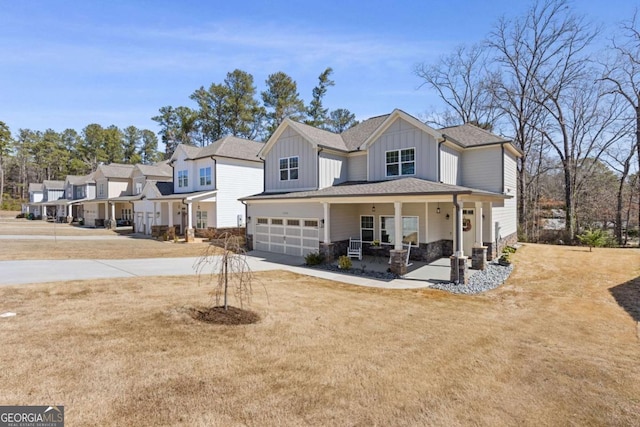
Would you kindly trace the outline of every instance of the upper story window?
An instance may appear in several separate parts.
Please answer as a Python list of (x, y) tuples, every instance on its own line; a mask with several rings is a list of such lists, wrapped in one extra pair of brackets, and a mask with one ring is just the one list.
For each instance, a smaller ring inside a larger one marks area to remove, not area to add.
[(98, 187), (98, 195), (100, 196), (104, 196), (104, 184), (102, 183), (100, 183)]
[(187, 187), (188, 185), (188, 171), (186, 170), (181, 170), (179, 171), (178, 172), (178, 187)]
[(281, 181), (294, 180), (298, 180), (299, 159), (296, 155), (295, 157), (282, 158), (279, 160), (280, 178)]
[(410, 175), (415, 175), (415, 151), (414, 147), (409, 149), (392, 150), (386, 152), (386, 176), (388, 177)]
[(78, 186), (80, 187), (75, 187), (76, 194), (75, 198), (78, 199), (82, 198), (85, 196), (84, 193), (84, 187), (82, 186)]
[(206, 167), (204, 168), (200, 168), (199, 171), (200, 185), (202, 186), (211, 185), (212, 181), (212, 168), (210, 167)]
[(134, 190), (136, 195), (141, 193), (143, 188), (142, 183), (140, 182), (136, 182), (135, 185), (135, 190)]

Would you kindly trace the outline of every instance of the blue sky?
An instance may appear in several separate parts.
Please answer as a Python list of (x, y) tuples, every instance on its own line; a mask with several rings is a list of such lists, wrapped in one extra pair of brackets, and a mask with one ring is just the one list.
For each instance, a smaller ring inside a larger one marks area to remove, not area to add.
[[(151, 119), (163, 105), (194, 106), (188, 96), (198, 87), (222, 82), (227, 72), (238, 68), (253, 74), (258, 91), (263, 90), (267, 75), (282, 70), (296, 80), (301, 97), (308, 103), (319, 74), (328, 66), (333, 67), (335, 84), (326, 95), (325, 106), (331, 108), (348, 108), (360, 119), (390, 112), (396, 107), (416, 116), (440, 104), (437, 97), (426, 88), (418, 89), (420, 81), (412, 72), (415, 63), (434, 61), (457, 45), (481, 41), (500, 16), (517, 16), (527, 8), (529, 1), (510, 0), (466, 1), (455, 0), (437, 1), (418, 0), (410, 2), (329, 0), (317, 2), (269, 1), (30, 1), (0, 0), (0, 120), (8, 124), (14, 133), (20, 128), (63, 130), (67, 128), (81, 129), (91, 123), (124, 127), (132, 125), (157, 131), (157, 125)], [(634, 5), (630, 0), (591, 1), (575, 2), (575, 8), (608, 31), (632, 13)]]

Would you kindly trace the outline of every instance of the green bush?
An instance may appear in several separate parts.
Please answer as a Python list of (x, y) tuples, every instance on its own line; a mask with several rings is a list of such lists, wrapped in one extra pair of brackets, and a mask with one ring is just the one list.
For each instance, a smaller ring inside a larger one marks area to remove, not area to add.
[(315, 253), (310, 253), (305, 256), (305, 264), (310, 266), (317, 265), (318, 265), (324, 262), (324, 256), (317, 252), (313, 252)]
[(505, 246), (502, 252), (507, 254), (511, 254), (516, 252), (516, 248), (515, 248), (512, 246)]
[(593, 247), (601, 247), (606, 245), (607, 241), (607, 234), (603, 230), (599, 229), (589, 229), (576, 237), (580, 240), (580, 242), (588, 246), (591, 252)]
[(511, 253), (503, 253), (498, 260), (498, 263), (501, 265), (510, 265), (512, 261), (511, 260)]
[(348, 256), (344, 255), (339, 257), (338, 261), (338, 265), (340, 269), (342, 269), (347, 270), (352, 268), (352, 263), (351, 259)]

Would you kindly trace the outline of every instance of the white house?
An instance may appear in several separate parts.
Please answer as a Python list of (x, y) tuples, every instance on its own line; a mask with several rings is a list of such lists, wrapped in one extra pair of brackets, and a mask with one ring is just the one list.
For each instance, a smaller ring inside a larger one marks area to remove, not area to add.
[[(228, 136), (202, 148), (181, 144), (175, 150), (169, 162), (173, 170), (173, 193), (168, 195), (149, 196), (147, 200), (155, 203), (153, 219), (155, 225), (176, 226), (179, 234), (185, 234), (188, 241), (194, 237), (196, 229), (245, 227), (245, 205), (237, 199), (262, 191), (263, 187), (263, 162), (257, 156), (264, 144), (259, 142)], [(150, 229), (150, 224), (145, 221), (145, 230)], [(143, 218), (149, 218), (148, 211)]]
[(65, 182), (58, 180), (44, 180), (42, 184), (42, 200), (37, 204), (41, 209), (42, 219), (45, 220), (50, 218), (57, 219), (58, 200), (64, 199), (65, 190), (64, 189)]
[(492, 257), (505, 245), (517, 239), (516, 210), (516, 162), (521, 153), (510, 141), (469, 124), (436, 130), (400, 110), (395, 110), (390, 114), (371, 118), (340, 134), (333, 133), (285, 119), (259, 153), (265, 164), (265, 187), (263, 192), (246, 198), (248, 219), (247, 236), (255, 249), (299, 256), (319, 251), (330, 257), (345, 254), (350, 237), (362, 239), (365, 252), (370, 244), (379, 240), (393, 258), (392, 268), (402, 274), (401, 260), (411, 243), (411, 258), (428, 261), (453, 254), (452, 270), (475, 252)]
[(30, 213), (36, 217), (40, 216), (42, 211), (40, 202), (44, 201), (43, 200), (43, 187), (42, 183), (30, 183), (28, 187), (29, 197), (29, 202), (23, 206), (22, 211), (27, 214)]
[(57, 210), (56, 215), (59, 220), (69, 221), (72, 219), (77, 219), (84, 218), (84, 208), (83, 203), (95, 199), (96, 193), (95, 188), (94, 173), (82, 176), (72, 175), (67, 175), (64, 184), (64, 197), (56, 201)]

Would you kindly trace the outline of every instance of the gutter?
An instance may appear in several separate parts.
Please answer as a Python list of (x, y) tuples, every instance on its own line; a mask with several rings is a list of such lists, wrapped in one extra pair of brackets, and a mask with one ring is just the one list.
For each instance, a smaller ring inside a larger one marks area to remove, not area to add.
[(316, 184), (316, 189), (319, 189), (320, 179), (320, 155), (323, 150), (323, 148), (319, 146), (318, 145), (317, 158), (317, 165)]
[(446, 142), (446, 135), (442, 135), (443, 140), (438, 142), (437, 153), (437, 181), (441, 183), (442, 183), (441, 174), (441, 147), (444, 142)]
[(501, 178), (502, 176), (501, 183), (501, 193), (505, 195), (505, 148), (504, 144), (505, 143), (501, 144)]

